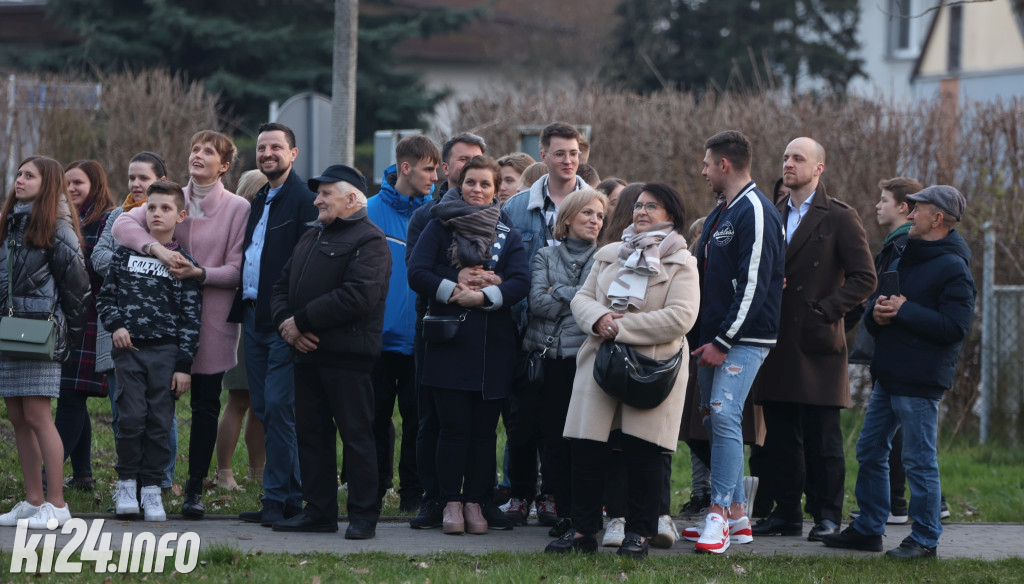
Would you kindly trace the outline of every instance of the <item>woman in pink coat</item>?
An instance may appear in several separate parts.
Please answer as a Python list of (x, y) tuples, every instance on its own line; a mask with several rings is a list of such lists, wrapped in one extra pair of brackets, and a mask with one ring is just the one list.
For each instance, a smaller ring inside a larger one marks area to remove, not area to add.
[(208, 474), (216, 440), (223, 373), (237, 364), (236, 350), (240, 334), (240, 325), (226, 322), (236, 291), (240, 282), (243, 257), (242, 243), (250, 207), (248, 202), (225, 189), (221, 180), (238, 151), (228, 136), (205, 129), (192, 137), (189, 161), (190, 182), (184, 189), (187, 202), (188, 216), (175, 230), (175, 239), (200, 265), (193, 265), (177, 252), (173, 252), (157, 244), (145, 229), (145, 209), (141, 208), (122, 214), (114, 224), (113, 235), (122, 245), (143, 253), (149, 253), (164, 263), (175, 277), (197, 279), (203, 286), (203, 297), (199, 349), (192, 367), (192, 383), (190, 400), (192, 423), (189, 451), (189, 476), (181, 513), (187, 518), (201, 518), (206, 513), (201, 499), (204, 479)]

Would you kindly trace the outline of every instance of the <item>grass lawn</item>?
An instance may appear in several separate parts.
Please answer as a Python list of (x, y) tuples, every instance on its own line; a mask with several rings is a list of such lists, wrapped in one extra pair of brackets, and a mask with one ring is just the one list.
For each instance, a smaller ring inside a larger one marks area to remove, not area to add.
[[(1024, 523), (1024, 447), (1008, 448), (991, 444), (982, 446), (964, 436), (949, 438), (942, 436), (940, 440), (939, 453), (943, 489), (954, 521), (1009, 522)], [(110, 505), (116, 479), (113, 469), (116, 459), (110, 422), (110, 408), (107, 399), (93, 398), (88, 401), (93, 421), (93, 471), (99, 487), (91, 493), (68, 490), (65, 494), (73, 512), (105, 512)], [(247, 458), (244, 440), (240, 441), (233, 460), (234, 476), (246, 490), (233, 492), (208, 487), (204, 497), (208, 513), (233, 514), (258, 508), (261, 488), (242, 479), (247, 474)], [(24, 493), (12, 429), (2, 402), (0, 403), (0, 469), (0, 508), (5, 511), (24, 498)], [(186, 398), (177, 403), (179, 439), (178, 461), (174, 492), (165, 495), (165, 505), (169, 513), (180, 512), (181, 490), (187, 478), (187, 449), (190, 432), (190, 412)], [(841, 416), (846, 443), (847, 467), (845, 505), (847, 511), (856, 507), (854, 492), (857, 468), (854, 449), (863, 414), (856, 410), (845, 410)], [(675, 512), (689, 498), (691, 473), (688, 450), (682, 443), (673, 461), (672, 489), (672, 507)], [(397, 494), (391, 490), (385, 500), (384, 515), (399, 515)], [(504, 431), (499, 423), (497, 457), (504, 453)], [(401, 439), (401, 425), (396, 422), (396, 442)], [(345, 491), (339, 491), (340, 502), (344, 510)], [(65, 465), (65, 473), (70, 475), (70, 463)], [(216, 470), (211, 467), (210, 478)]]

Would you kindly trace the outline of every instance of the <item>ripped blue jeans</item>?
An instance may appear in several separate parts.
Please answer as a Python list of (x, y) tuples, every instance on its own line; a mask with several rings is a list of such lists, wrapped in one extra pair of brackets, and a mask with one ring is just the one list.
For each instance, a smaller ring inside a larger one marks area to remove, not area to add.
[(742, 424), (744, 404), (759, 369), (769, 352), (769, 348), (741, 345), (735, 345), (730, 349), (722, 365), (718, 367), (698, 367), (698, 379), (701, 395), (701, 409), (711, 413), (702, 419), (711, 443), (711, 501), (726, 508), (732, 503), (745, 503), (745, 493), (743, 485), (744, 467)]

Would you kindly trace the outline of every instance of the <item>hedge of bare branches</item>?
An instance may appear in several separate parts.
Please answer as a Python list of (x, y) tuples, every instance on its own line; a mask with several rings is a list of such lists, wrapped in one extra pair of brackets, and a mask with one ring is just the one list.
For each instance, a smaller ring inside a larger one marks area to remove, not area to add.
[[(0, 80), (0, 118), (10, 130), (10, 138), (0, 145), (1, 169), (6, 172), (10, 159), (15, 163), (33, 153), (52, 157), (65, 164), (77, 159), (95, 159), (103, 165), (116, 198), (127, 193), (127, 168), (130, 158), (139, 151), (148, 150), (160, 154), (167, 164), (170, 179), (184, 183), (188, 176), (187, 162), (189, 139), (199, 129), (221, 129), (223, 124), (218, 114), (216, 96), (207, 92), (198, 82), (187, 82), (180, 76), (157, 70), (139, 73), (101, 74), (87, 81), (66, 75), (52, 75), (33, 78), (18, 76), (13, 109), (8, 107), (11, 85)], [(80, 87), (99, 83), (100, 89), (98, 102), (85, 97), (82, 92), (66, 89), (70, 84)], [(32, 97), (41, 85), (46, 88), (47, 98), (43, 100)], [(11, 187), (5, 183), (4, 194)]]
[[(941, 99), (911, 103), (863, 99), (845, 100), (775, 94), (750, 95), (730, 93), (697, 98), (693, 94), (669, 91), (646, 96), (601, 87), (547, 88), (495, 91), (460, 105), (453, 128), (478, 132), (488, 140), (490, 151), (497, 155), (517, 149), (517, 126), (561, 121), (592, 126), (590, 162), (603, 177), (616, 175), (629, 181), (655, 181), (673, 184), (683, 196), (689, 213), (695, 218), (706, 213), (712, 205), (709, 189), (700, 174), (704, 139), (724, 129), (739, 129), (751, 139), (754, 148), (753, 177), (767, 194), (781, 173), (781, 155), (790, 139), (809, 135), (823, 144), (828, 155), (823, 179), (831, 193), (858, 209), (876, 251), (885, 237), (877, 225), (874, 211), (880, 179), (901, 175), (915, 177), (924, 184), (955, 184), (968, 198), (967, 214), (960, 230), (972, 245), (974, 274), (981, 292), (982, 226), (989, 221), (996, 223), (1003, 253), (998, 255), (999, 283), (1024, 284), (1024, 118), (1024, 100), (960, 105)], [(949, 426), (958, 431), (969, 421), (977, 398), (980, 373), (980, 313), (963, 351), (956, 386), (944, 402)]]

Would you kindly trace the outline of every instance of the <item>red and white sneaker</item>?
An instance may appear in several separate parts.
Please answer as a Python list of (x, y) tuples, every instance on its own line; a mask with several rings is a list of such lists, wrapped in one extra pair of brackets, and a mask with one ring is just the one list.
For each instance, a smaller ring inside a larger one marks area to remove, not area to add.
[(705, 520), (694, 526), (685, 528), (680, 531), (681, 538), (694, 542), (699, 540), (703, 532), (706, 522), (706, 516)]
[(745, 544), (753, 542), (752, 530), (747, 515), (735, 520), (731, 519), (728, 520), (730, 541), (733, 544)]
[(703, 532), (695, 545), (695, 551), (719, 554), (724, 553), (730, 545), (729, 530), (728, 522), (720, 515), (716, 513), (710, 513), (706, 518)]

